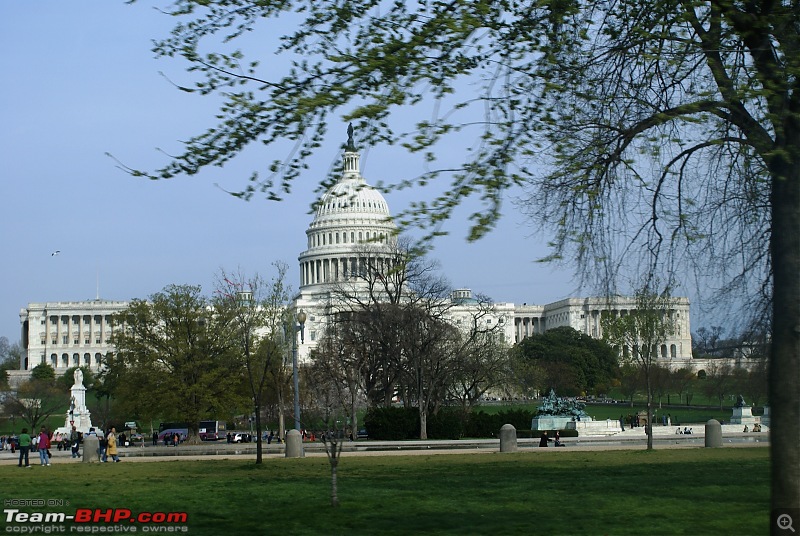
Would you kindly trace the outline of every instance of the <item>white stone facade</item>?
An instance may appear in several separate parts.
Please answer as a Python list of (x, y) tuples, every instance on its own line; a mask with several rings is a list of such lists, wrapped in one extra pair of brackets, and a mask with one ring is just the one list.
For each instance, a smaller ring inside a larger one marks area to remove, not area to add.
[(76, 302), (59, 302), (31, 303), (20, 311), (20, 321), (22, 325), (21, 341), (26, 353), (26, 359), (20, 365), (19, 370), (30, 370), (42, 363), (47, 363), (55, 369), (57, 375), (62, 374), (70, 367), (85, 366), (94, 371), (99, 371), (102, 357), (113, 348), (110, 344), (112, 329), (111, 319), (112, 315), (127, 308), (129, 302), (101, 300)]
[[(563, 326), (568, 326), (595, 338), (603, 338), (601, 318), (609, 314), (614, 317), (627, 315), (636, 310), (635, 298), (618, 296), (607, 298), (598, 297), (588, 298), (569, 298), (545, 305), (522, 305), (515, 308), (515, 328), (514, 343), (530, 335), (542, 333), (547, 330)], [(676, 297), (672, 299), (674, 306), (670, 311), (675, 321), (675, 333), (658, 349), (659, 360), (672, 368), (692, 358), (692, 350), (690, 320), (690, 301), (684, 297)]]
[[(359, 155), (350, 136), (344, 152), (342, 177), (320, 198), (313, 220), (306, 231), (306, 249), (298, 256), (300, 285), (293, 307), (306, 313), (304, 340), (298, 347), (298, 359), (305, 362), (321, 336), (333, 299), (333, 290), (337, 285), (356, 284), (367, 262), (390, 268), (398, 230), (392, 221), (388, 204), (380, 192), (369, 185), (360, 173)], [(28, 371), (40, 363), (49, 363), (60, 374), (70, 367), (82, 365), (98, 371), (102, 356), (113, 349), (109, 343), (112, 327), (110, 321), (112, 315), (125, 309), (129, 302), (119, 301), (91, 300), (93, 301), (32, 303), (20, 312), (23, 345), (28, 356), (20, 366), (20, 371)], [(606, 314), (625, 315), (636, 308), (634, 299), (627, 297), (608, 298), (571, 298), (544, 305), (497, 303), (493, 305), (493, 313), (482, 318), (482, 322), (501, 326), (500, 330), (509, 346), (527, 337), (560, 326), (569, 326), (593, 337), (602, 337), (601, 317)], [(677, 327), (676, 334), (659, 349), (661, 359), (672, 368), (692, 365), (689, 299), (674, 298)], [(471, 289), (457, 289), (452, 297), (456, 304), (448, 312), (456, 325), (469, 319), (475, 307)]]
[[(307, 315), (303, 343), (299, 345), (298, 355), (301, 362), (306, 360), (324, 330), (326, 314), (332, 302), (333, 287), (356, 278), (350, 277), (363, 268), (366, 255), (388, 265), (389, 259), (380, 260), (382, 247), (387, 253), (391, 249), (396, 231), (388, 205), (380, 192), (368, 185), (359, 170), (359, 154), (353, 145), (351, 136), (343, 154), (343, 176), (320, 198), (314, 218), (307, 230), (307, 249), (299, 255), (300, 275), (299, 293), (294, 304), (296, 310), (303, 309)], [(601, 315), (624, 315), (636, 309), (635, 299), (627, 297), (609, 298), (571, 298), (544, 305), (496, 303), (492, 315), (482, 318), (483, 322), (500, 324), (507, 344), (511, 345), (529, 336), (560, 326), (568, 326), (596, 338), (602, 337)], [(692, 356), (688, 298), (674, 298), (675, 307), (673, 311), (677, 324), (676, 334), (659, 349), (660, 357), (674, 367), (683, 366)], [(458, 304), (448, 311), (455, 324), (471, 317), (472, 294), (470, 289), (458, 289), (453, 292), (453, 298)]]

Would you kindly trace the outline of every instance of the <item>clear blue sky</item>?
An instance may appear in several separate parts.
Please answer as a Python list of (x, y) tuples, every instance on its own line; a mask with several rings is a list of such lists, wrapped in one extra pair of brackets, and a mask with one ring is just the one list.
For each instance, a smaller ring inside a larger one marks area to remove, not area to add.
[[(251, 170), (264, 168), (276, 155), (250, 151), (240, 160), (224, 168), (215, 168), (195, 177), (156, 182), (133, 178), (117, 168), (106, 152), (139, 169), (153, 169), (166, 162), (157, 147), (176, 154), (180, 148), (179, 140), (198, 134), (213, 124), (216, 99), (191, 95), (176, 90), (165, 77), (188, 84), (190, 80), (179, 60), (154, 59), (150, 40), (165, 37), (176, 21), (152, 8), (169, 2), (142, 1), (130, 6), (120, 0), (72, 1), (0, 2), (0, 71), (5, 75), (0, 90), (0, 189), (0, 252), (0, 334), (15, 343), (20, 337), (19, 311), (30, 302), (84, 300), (99, 297), (114, 300), (145, 298), (172, 283), (200, 284), (209, 295), (219, 268), (268, 275), (274, 260), (290, 265), (290, 283), (298, 288), (297, 256), (304, 250), (315, 186), (338, 157), (346, 126), (323, 147), (290, 198), (280, 204), (257, 199), (247, 203), (225, 194), (215, 183), (232, 190), (243, 187)], [(526, 225), (510, 204), (499, 229), (478, 243), (467, 244), (464, 217), (448, 224), (451, 237), (439, 241), (433, 255), (453, 284), (492, 296), (495, 301), (544, 304), (577, 294), (569, 271), (532, 262), (544, 254), (547, 237)], [(418, 175), (423, 164), (372, 148), (362, 154), (362, 173), (370, 183)], [(395, 213), (408, 201), (388, 195), (387, 200)], [(693, 329), (700, 326), (693, 316)]]

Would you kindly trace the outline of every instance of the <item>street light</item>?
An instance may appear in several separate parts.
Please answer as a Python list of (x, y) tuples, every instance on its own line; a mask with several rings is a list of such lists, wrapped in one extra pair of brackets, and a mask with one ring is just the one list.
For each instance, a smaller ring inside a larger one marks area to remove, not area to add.
[(302, 309), (296, 315), (297, 325), (293, 321), (292, 340), (293, 381), (294, 387), (294, 403), (295, 429), (300, 431), (300, 416), (299, 393), (298, 366), (297, 359), (297, 338), (296, 333), (300, 331), (301, 344), (304, 343), (304, 326), (307, 316)]

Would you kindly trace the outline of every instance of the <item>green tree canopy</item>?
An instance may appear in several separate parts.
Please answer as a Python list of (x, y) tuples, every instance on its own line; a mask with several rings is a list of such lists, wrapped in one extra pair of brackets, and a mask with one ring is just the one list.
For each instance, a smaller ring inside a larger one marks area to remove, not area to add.
[(119, 410), (141, 419), (157, 417), (167, 420), (187, 422), (191, 436), (196, 437), (200, 420), (230, 413), (231, 407), (242, 407), (244, 390), (241, 362), (238, 355), (233, 351), (229, 331), (219, 324), (199, 286), (171, 285), (147, 300), (133, 299), (128, 309), (115, 315), (112, 342), (117, 352), (106, 358), (107, 375), (115, 379), (107, 384), (114, 387), (113, 395), (117, 402)]
[(538, 378), (533, 378), (533, 383), (542, 393), (551, 388), (563, 395), (574, 396), (593, 391), (599, 387), (607, 388), (618, 373), (618, 363), (615, 351), (602, 340), (595, 339), (568, 326), (563, 326), (524, 338), (511, 349), (515, 364), (519, 376), (538, 375)]
[[(185, 142), (185, 149), (158, 171), (132, 173), (158, 178), (197, 173), (208, 165), (223, 165), (253, 143), (274, 146), (295, 142), (287, 157), (275, 159), (263, 177), (255, 172), (239, 196), (281, 199), (305, 166), (307, 157), (323, 142), (333, 116), (357, 123), (362, 142), (400, 144), (427, 160), (426, 173), (401, 181), (401, 187), (445, 177), (450, 185), (398, 216), (400, 223), (418, 223), (433, 237), (462, 201), (476, 196), (482, 203), (471, 216), (471, 240), (485, 235), (500, 215), (505, 192), (522, 184), (528, 191), (524, 206), (533, 223), (554, 231), (552, 259), (575, 257), (587, 277), (598, 277), (611, 293), (621, 271), (665, 276), (667, 289), (689, 263), (699, 276), (745, 304), (745, 313), (773, 318), (769, 392), (775, 421), (784, 424), (772, 431), (773, 507), (795, 508), (800, 501), (800, 482), (787, 476), (800, 473), (800, 394), (795, 386), (800, 375), (800, 308), (800, 132), (800, 11), (794, 1), (630, 0), (596, 2), (479, 0), (397, 2), (378, 5), (373, 1), (175, 0), (171, 14), (190, 17), (154, 46), (157, 55), (183, 58), (198, 80), (180, 89), (201, 94), (221, 93), (224, 99), (216, 125)], [(237, 38), (253, 31), (282, 36), (276, 51), (290, 60), (284, 65), (274, 59), (263, 65), (234, 47)], [(461, 162), (437, 162), (437, 144), (450, 137), (465, 148)], [(408, 126), (408, 110), (429, 103), (425, 119)]]
[(38, 365), (31, 370), (31, 380), (35, 380), (52, 383), (54, 382), (56, 378), (55, 371), (51, 365), (43, 363)]

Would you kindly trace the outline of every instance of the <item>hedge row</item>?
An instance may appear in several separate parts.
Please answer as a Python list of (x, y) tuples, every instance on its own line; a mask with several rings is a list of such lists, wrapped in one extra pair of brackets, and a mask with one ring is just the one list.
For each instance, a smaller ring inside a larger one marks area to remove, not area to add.
[[(541, 431), (531, 431), (531, 422), (534, 415), (532, 411), (521, 409), (505, 410), (495, 414), (489, 414), (479, 411), (466, 413), (457, 408), (443, 408), (435, 415), (427, 415), (427, 431), (429, 439), (459, 439), (464, 437), (477, 438), (493, 438), (498, 437), (500, 429), (504, 424), (511, 424), (516, 428), (518, 437), (540, 437)], [(414, 408), (394, 407), (369, 408), (364, 420), (364, 425), (370, 438), (380, 440), (407, 440), (419, 438), (420, 423), (418, 410)], [(560, 431), (563, 437), (578, 436), (576, 431)], [(551, 438), (554, 431), (550, 431)]]

